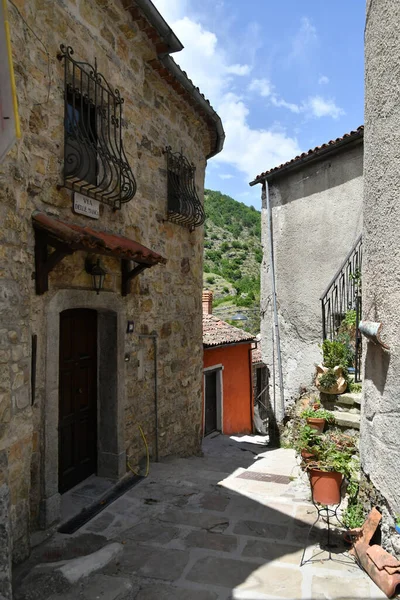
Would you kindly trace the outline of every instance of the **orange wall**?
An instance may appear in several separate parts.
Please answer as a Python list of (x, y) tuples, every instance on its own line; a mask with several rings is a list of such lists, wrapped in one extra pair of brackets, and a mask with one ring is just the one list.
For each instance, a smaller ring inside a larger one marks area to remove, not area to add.
[[(241, 344), (237, 345), (214, 348), (204, 350), (204, 369), (215, 365), (222, 364), (224, 368), (222, 373), (223, 391), (222, 397), (223, 405), (223, 429), (222, 433), (226, 434), (245, 433), (252, 433), (252, 414), (253, 409), (252, 396), (252, 382), (251, 363), (249, 363), (249, 351), (252, 344)], [(204, 408), (204, 389), (203, 391), (203, 410)]]

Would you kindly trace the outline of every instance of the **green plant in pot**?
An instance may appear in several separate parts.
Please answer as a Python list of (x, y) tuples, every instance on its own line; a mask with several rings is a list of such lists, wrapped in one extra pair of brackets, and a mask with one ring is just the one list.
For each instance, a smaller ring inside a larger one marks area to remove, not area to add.
[(348, 379), (348, 367), (353, 365), (354, 355), (350, 345), (345, 341), (325, 339), (322, 345), (323, 363), (316, 366), (317, 374), (315, 384), (321, 391), (327, 394), (340, 394), (346, 391)]
[(321, 438), (317, 431), (313, 428), (308, 425), (304, 425), (299, 431), (298, 436), (295, 443), (295, 448), (296, 452), (300, 455), (304, 461), (306, 461), (317, 458), (317, 453), (318, 447), (321, 442)]
[(319, 448), (317, 460), (311, 462), (307, 465), (312, 491), (314, 501), (323, 504), (328, 505), (339, 504), (341, 500), (341, 488), (343, 477), (349, 478), (350, 474), (350, 463), (352, 456), (351, 450), (342, 449), (338, 449), (334, 443), (328, 439), (325, 439)]
[(320, 408), (316, 410), (312, 408), (308, 408), (301, 413), (300, 417), (306, 419), (308, 425), (320, 433), (323, 433), (324, 428), (326, 423), (332, 424), (335, 422), (334, 415), (330, 411)]

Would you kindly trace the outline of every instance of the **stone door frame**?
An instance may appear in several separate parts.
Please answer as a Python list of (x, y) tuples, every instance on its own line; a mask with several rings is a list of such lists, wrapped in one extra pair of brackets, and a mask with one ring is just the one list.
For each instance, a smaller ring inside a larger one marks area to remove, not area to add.
[(51, 299), (46, 308), (47, 324), (46, 353), (45, 397), (43, 413), (44, 441), (44, 454), (42, 480), (42, 497), (40, 511), (40, 527), (46, 529), (61, 518), (61, 497), (58, 487), (58, 463), (59, 369), (60, 313), (68, 309), (89, 308), (98, 312), (98, 396), (97, 400), (98, 412), (98, 450), (97, 475), (118, 481), (126, 472), (126, 458), (124, 428), (124, 411), (126, 394), (125, 390), (124, 341), (126, 318), (126, 311), (123, 301), (113, 293), (103, 292), (97, 296), (93, 291), (80, 290), (59, 290)]

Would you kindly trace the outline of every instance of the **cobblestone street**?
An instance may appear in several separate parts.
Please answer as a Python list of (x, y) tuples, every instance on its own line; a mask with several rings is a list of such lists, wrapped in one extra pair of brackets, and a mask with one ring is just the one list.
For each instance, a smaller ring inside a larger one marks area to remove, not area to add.
[[(204, 457), (172, 458), (152, 464), (148, 478), (127, 492), (73, 535), (58, 534), (35, 548), (30, 561), (15, 572), (17, 587), (15, 595), (16, 600), (134, 600), (224, 600), (299, 599), (385, 598), (382, 593), (346, 554), (332, 554), (333, 561), (316, 543), (318, 530), (313, 530), (305, 556), (306, 565), (300, 564), (310, 525), (315, 521), (315, 508), (308, 499), (309, 491), (308, 483), (300, 478), (293, 450), (269, 450), (262, 446), (219, 435), (203, 442)], [(64, 561), (91, 554), (99, 550), (96, 554), (69, 564)], [(321, 531), (321, 540), (326, 539), (326, 531)]]

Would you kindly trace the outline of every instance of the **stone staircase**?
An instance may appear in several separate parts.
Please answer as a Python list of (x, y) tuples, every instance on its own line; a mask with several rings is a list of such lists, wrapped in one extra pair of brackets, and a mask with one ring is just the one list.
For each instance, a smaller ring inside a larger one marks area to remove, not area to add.
[(333, 412), (337, 426), (343, 429), (348, 429), (350, 428), (360, 430), (360, 417), (362, 398), (362, 393), (344, 393), (344, 394), (332, 397), (328, 407), (324, 401), (323, 403), (327, 409)]

